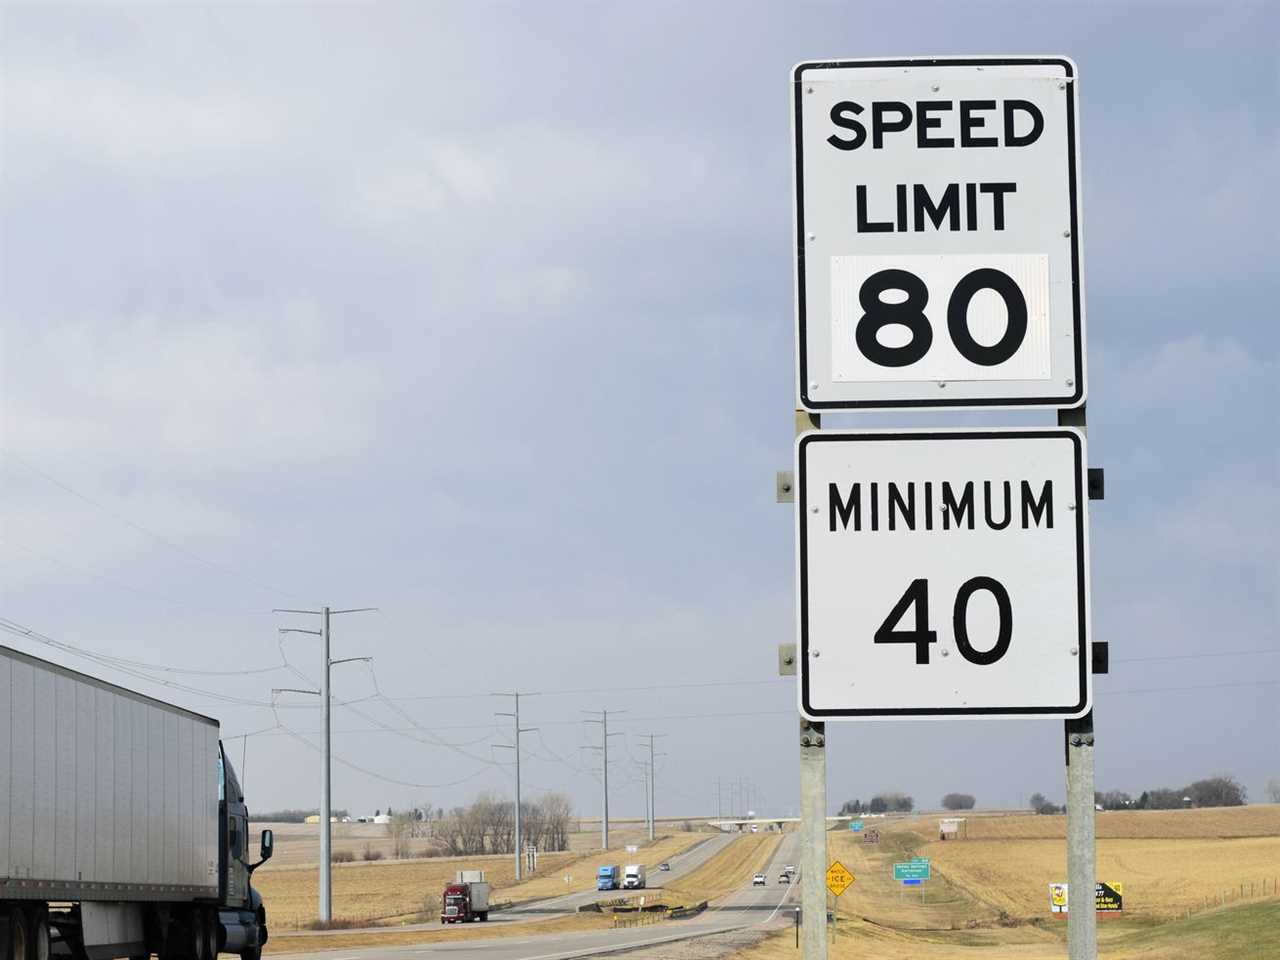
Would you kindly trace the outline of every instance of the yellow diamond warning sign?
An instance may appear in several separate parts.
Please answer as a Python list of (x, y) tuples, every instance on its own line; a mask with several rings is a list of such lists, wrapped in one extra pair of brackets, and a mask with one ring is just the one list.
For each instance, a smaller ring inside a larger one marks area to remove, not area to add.
[(839, 897), (855, 882), (855, 877), (837, 860), (828, 869), (826, 873), (826, 884), (828, 889), (834, 896)]

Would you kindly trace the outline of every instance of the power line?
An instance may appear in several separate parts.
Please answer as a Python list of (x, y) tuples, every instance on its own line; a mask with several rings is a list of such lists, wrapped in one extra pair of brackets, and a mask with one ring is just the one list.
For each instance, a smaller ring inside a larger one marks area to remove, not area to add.
[(1280, 649), (1262, 649), (1258, 650), (1236, 651), (1215, 651), (1199, 653), (1149, 656), (1124, 658), (1112, 658), (1112, 662), (1120, 663), (1131, 662), (1143, 662), (1208, 658), (1280, 654)]
[(1200, 685), (1191, 685), (1111, 691), (1107, 691), (1107, 695), (1123, 695), (1174, 692), (1261, 686), (1269, 686), (1280, 685), (1280, 679), (1268, 680), (1229, 682)]
[(220, 702), (244, 706), (268, 708), (274, 706), (271, 702), (231, 696), (166, 679), (152, 676), (125, 665), (108, 656), (97, 654), (72, 644), (57, 640), (9, 619), (0, 617), (0, 628), (9, 633), (50, 647), (144, 681), (164, 687), (211, 698)]
[[(80, 566), (48, 553), (37, 550), (6, 537), (0, 536), (8, 545), (31, 555), (55, 564), (82, 576), (95, 580), (117, 589), (121, 589), (151, 600), (159, 600), (172, 606), (198, 611), (204, 614), (216, 612), (221, 615), (225, 615), (226, 611), (220, 608), (204, 607), (152, 590), (138, 588), (132, 585), (89, 568)], [(244, 617), (249, 614), (239, 614)]]
[[(543, 691), (540, 696), (596, 695), (600, 694), (634, 692), (646, 692), (719, 687), (774, 685), (792, 682), (782, 678), (773, 678), (764, 680), (740, 680), (646, 685), (638, 686), (584, 688)], [(419, 695), (388, 698), (399, 702), (442, 700), (473, 699), (488, 695), (479, 693)]]
[(75, 489), (35, 466), (12, 451), (7, 451), (7, 457), (57, 487), (107, 514), (119, 522), (192, 560), (235, 577), (257, 588), (273, 594), (285, 596), (298, 596), (292, 592), (268, 585), (245, 575), (237, 568), (206, 558), (182, 545), (134, 521), (115, 510)]
[[(339, 755), (330, 753), (332, 760), (357, 772), (389, 784), (419, 789), (440, 789), (459, 785), (474, 779), (488, 771), (482, 768), (460, 779), (444, 783), (428, 784), (402, 780), (375, 772)], [(316, 752), (321, 752), (322, 748), (308, 740), (301, 734), (281, 723), (280, 728), (284, 733)]]

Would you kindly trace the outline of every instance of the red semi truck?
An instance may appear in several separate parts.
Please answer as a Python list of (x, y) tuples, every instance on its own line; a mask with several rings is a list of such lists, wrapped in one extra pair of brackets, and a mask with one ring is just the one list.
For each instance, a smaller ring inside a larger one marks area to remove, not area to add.
[(468, 922), (475, 920), (483, 922), (488, 920), (490, 886), (484, 879), (484, 871), (458, 871), (455, 882), (446, 887), (442, 896), (441, 923)]

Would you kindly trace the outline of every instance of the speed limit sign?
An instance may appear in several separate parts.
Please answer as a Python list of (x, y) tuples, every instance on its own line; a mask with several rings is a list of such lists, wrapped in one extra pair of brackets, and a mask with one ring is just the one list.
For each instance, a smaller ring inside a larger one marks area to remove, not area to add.
[(800, 711), (814, 720), (923, 717), (1082, 717), (1091, 707), (1085, 436), (1069, 427), (972, 430), (816, 431), (802, 434), (796, 445)]
[(1004, 57), (805, 62), (793, 70), (793, 101), (799, 401), (807, 409), (924, 407), (1077, 406), (1085, 400), (1083, 289), (1080, 268), (1076, 69), (1067, 58)]

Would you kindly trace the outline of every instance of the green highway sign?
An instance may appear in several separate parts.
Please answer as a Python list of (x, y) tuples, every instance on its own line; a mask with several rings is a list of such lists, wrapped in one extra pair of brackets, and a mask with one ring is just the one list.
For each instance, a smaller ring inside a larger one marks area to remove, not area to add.
[(895, 881), (921, 880), (930, 880), (930, 865), (927, 859), (921, 859), (909, 862), (893, 864), (893, 875)]

